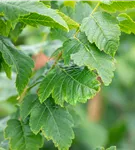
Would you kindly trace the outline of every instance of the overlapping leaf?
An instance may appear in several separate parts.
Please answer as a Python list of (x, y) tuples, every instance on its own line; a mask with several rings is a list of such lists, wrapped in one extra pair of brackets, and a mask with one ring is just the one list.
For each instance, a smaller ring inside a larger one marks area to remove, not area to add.
[(108, 12), (125, 11), (124, 10), (132, 8), (135, 8), (135, 1), (126, 1), (122, 0), (124, 1), (110, 0), (110, 2), (105, 4), (103, 3), (100, 4), (101, 7)]
[(68, 64), (70, 60), (70, 56), (74, 63), (80, 66), (86, 66), (91, 70), (97, 70), (97, 72), (106, 86), (107, 85), (112, 81), (113, 73), (114, 69), (115, 71), (115, 63), (114, 59), (113, 59), (108, 55), (102, 52), (100, 52), (96, 46), (92, 44), (90, 44), (85, 35), (82, 33), (81, 35), (80, 33), (79, 39), (71, 39), (67, 41), (63, 44), (63, 57), (66, 65), (67, 64)]
[(11, 26), (10, 22), (5, 20), (3, 17), (0, 17), (0, 35), (3, 36), (8, 36), (9, 32), (10, 32)]
[(17, 89), (20, 95), (22, 93), (27, 84), (32, 72), (32, 69), (34, 66), (33, 62), (31, 58), (24, 54), (20, 51), (18, 51), (8, 39), (0, 36), (0, 51), (2, 54), (3, 60), (4, 60), (6, 65), (10, 66), (8, 67), (14, 66), (14, 69), (15, 67), (17, 73), (16, 84)]
[(81, 27), (81, 31), (85, 33), (88, 38), (88, 39), (91, 43), (95, 43), (97, 47), (101, 50), (103, 50), (108, 54), (112, 56), (114, 56), (118, 48), (119, 42), (120, 31), (119, 27), (117, 23), (117, 20), (109, 14), (108, 14), (104, 12), (96, 12), (88, 17), (83, 19)]
[(21, 16), (27, 15), (25, 17), (21, 17), (20, 21), (22, 21), (33, 26), (35, 26), (39, 24), (42, 25), (54, 27), (59, 27), (68, 30), (68, 26), (67, 25), (60, 15), (58, 15), (56, 11), (47, 7), (42, 3), (34, 0), (28, 0), (24, 1), (20, 0), (16, 1), (4, 0), (0, 0), (0, 12), (3, 12), (8, 19), (14, 21), (16, 21)]
[(10, 140), (10, 148), (14, 150), (39, 150), (40, 146), (41, 148), (43, 144), (43, 140), (40, 134), (34, 135), (30, 129), (29, 125), (23, 123), (18, 120), (14, 119), (8, 121), (7, 126), (5, 130), (5, 138), (6, 138)]
[(60, 105), (63, 106), (64, 101), (65, 101), (71, 104), (76, 104), (77, 102), (81, 102), (83, 103), (87, 101), (87, 99), (89, 99), (93, 97), (99, 90), (99, 82), (95, 79), (97, 78), (95, 74), (92, 72), (91, 72), (86, 68), (80, 68), (75, 66), (63, 68), (64, 67), (57, 66), (56, 68), (47, 74), (47, 75), (41, 83), (38, 94), (39, 96), (40, 102), (43, 103), (50, 95), (51, 94), (55, 101), (55, 103)]
[(49, 140), (51, 139), (54, 143), (56, 147), (58, 147), (59, 150), (68, 150), (71, 145), (72, 141), (73, 137), (74, 139), (74, 134), (72, 129), (73, 125), (73, 121), (71, 116), (68, 111), (64, 108), (62, 108), (54, 103), (52, 98), (50, 98), (43, 103), (41, 104), (38, 99), (36, 95), (28, 95), (24, 100), (21, 106), (21, 114), (22, 118), (26, 118), (30, 113), (30, 126), (32, 131), (36, 134), (41, 130), (42, 130), (44, 136)]
[(135, 35), (135, 23), (130, 16), (125, 13), (121, 13), (123, 14), (119, 14), (117, 18), (118, 18), (119, 21), (119, 25), (122, 31), (129, 34), (134, 33)]
[(69, 28), (70, 29), (74, 29), (79, 28), (79, 24), (70, 18), (70, 17), (59, 11), (58, 10), (58, 14), (64, 19), (67, 24)]

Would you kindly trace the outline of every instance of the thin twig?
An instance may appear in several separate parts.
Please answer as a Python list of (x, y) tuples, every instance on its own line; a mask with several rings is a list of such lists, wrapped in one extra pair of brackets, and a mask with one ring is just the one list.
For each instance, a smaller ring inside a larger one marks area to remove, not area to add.
[(62, 52), (61, 52), (56, 59), (54, 63), (47, 73), (51, 71), (53, 69), (54, 69), (62, 55)]

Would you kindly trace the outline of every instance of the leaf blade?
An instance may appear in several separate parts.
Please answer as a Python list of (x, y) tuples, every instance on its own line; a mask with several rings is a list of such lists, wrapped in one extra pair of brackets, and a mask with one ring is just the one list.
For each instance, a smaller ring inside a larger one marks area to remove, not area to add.
[(20, 94), (22, 93), (27, 84), (32, 73), (32, 68), (34, 68), (34, 64), (32, 59), (20, 51), (16, 50), (16, 49), (13, 45), (7, 38), (1, 37), (0, 38), (0, 50), (2, 54), (3, 59), (5, 62), (9, 67), (14, 66), (16, 70), (17, 74), (16, 81), (16, 86), (19, 93)]
[(63, 106), (64, 102), (65, 101), (73, 105), (77, 103), (78, 101), (83, 103), (87, 101), (87, 99), (89, 99), (93, 97), (99, 90), (99, 83), (96, 79), (96, 75), (92, 72), (91, 72), (86, 68), (81, 68), (73, 66), (74, 67), (71, 67), (63, 68), (59, 66), (55, 68), (57, 69), (52, 70), (52, 72), (48, 73), (48, 74), (43, 80), (39, 88), (39, 92), (38, 93), (40, 102), (43, 103), (49, 96), (51, 94), (55, 101), (55, 103), (60, 105)]
[(97, 47), (101, 50), (103, 50), (108, 54), (112, 56), (114, 56), (117, 50), (119, 45), (119, 41), (120, 31), (119, 27), (117, 23), (117, 20), (109, 14), (108, 14), (104, 12), (96, 12), (88, 17), (83, 19), (81, 26), (81, 31), (85, 33), (87, 37), (90, 42), (91, 43), (95, 43)]
[(29, 124), (24, 124), (19, 121), (15, 119), (12, 119), (8, 121), (7, 126), (5, 130), (5, 138), (9, 139), (10, 141), (10, 146), (12, 149), (19, 150), (38, 150), (43, 144), (43, 140), (40, 134), (36, 135), (33, 134), (30, 129), (28, 125)]

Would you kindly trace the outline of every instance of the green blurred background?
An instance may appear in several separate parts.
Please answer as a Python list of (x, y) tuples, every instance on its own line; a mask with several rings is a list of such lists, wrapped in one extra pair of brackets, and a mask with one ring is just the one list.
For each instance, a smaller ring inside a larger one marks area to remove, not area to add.
[[(74, 129), (76, 138), (74, 140), (72, 145), (71, 150), (91, 150), (98, 146), (110, 147), (108, 146), (116, 145), (118, 150), (135, 150), (135, 85), (135, 35), (131, 34), (131, 35), (122, 34), (118, 51), (116, 55), (116, 69), (114, 77), (112, 83), (107, 87), (102, 86), (102, 88), (100, 92), (93, 100), (89, 100), (87, 104), (79, 104), (74, 108), (73, 112), (73, 116), (75, 120), (76, 124)], [(45, 67), (42, 67), (42, 62), (37, 61), (44, 59), (44, 63), (46, 62), (55, 50), (61, 46), (64, 40), (74, 33), (74, 31), (70, 31), (69, 33), (59, 30), (50, 29), (46, 27), (40, 27), (36, 28), (27, 26), (20, 35), (18, 39), (15, 43), (18, 48), (22, 50), (29, 55), (33, 57), (37, 66), (36, 70), (34, 73), (35, 77), (34, 78), (41, 74), (45, 71)], [(17, 110), (17, 94), (14, 82), (16, 75), (15, 71), (12, 75), (12, 80), (7, 79), (6, 75), (1, 70), (0, 75), (0, 147), (5, 147), (3, 148), (8, 149), (8, 141), (4, 140), (3, 134), (3, 130), (6, 126), (6, 122), (9, 118), (9, 115), (13, 116), (15, 111)], [(76, 17), (76, 14), (72, 15), (73, 13), (70, 7), (64, 6), (59, 2), (53, 2), (51, 7), (61, 7), (61, 10), (73, 18), (80, 22), (83, 17), (88, 15), (91, 11), (91, 6), (86, 3), (76, 5), (76, 12), (79, 11), (82, 6), (85, 11), (80, 15)], [(55, 150), (55, 149), (51, 141), (47, 142), (46, 140), (43, 150)], [(130, 11), (128, 12), (134, 19), (134, 12)], [(11, 35), (12, 39), (15, 40), (18, 34), (18, 32), (16, 36)], [(40, 57), (43, 53), (44, 57)]]

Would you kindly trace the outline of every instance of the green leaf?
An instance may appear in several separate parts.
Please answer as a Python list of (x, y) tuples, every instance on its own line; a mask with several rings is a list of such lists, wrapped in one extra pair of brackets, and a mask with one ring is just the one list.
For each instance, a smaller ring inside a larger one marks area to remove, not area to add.
[(76, 1), (64, 1), (64, 5), (67, 6), (74, 8), (76, 4)]
[(41, 135), (40, 134), (34, 135), (30, 129), (28, 124), (25, 124), (21, 122), (20, 121), (15, 119), (12, 119), (8, 121), (7, 126), (5, 130), (5, 138), (9, 139), (10, 141), (10, 148), (13, 150), (39, 150), (40, 146), (41, 148), (43, 144), (43, 140)]
[(106, 150), (102, 147), (98, 147), (94, 150)]
[(51, 7), (51, 1), (44, 1), (40, 0), (40, 2), (41, 2), (48, 7)]
[(92, 72), (91, 72), (86, 68), (81, 68), (74, 66), (63, 68), (65, 67), (57, 66), (55, 69), (48, 73), (41, 83), (38, 94), (39, 96), (40, 102), (43, 103), (50, 95), (51, 94), (55, 101), (55, 103), (60, 105), (63, 106), (64, 101), (65, 101), (71, 104), (76, 104), (77, 102), (81, 102), (83, 103), (87, 101), (89, 99), (94, 97), (99, 90), (99, 82), (96, 80), (97, 76)]
[(91, 43), (95, 43), (97, 47), (101, 50), (103, 50), (108, 54), (112, 56), (114, 56), (118, 48), (119, 42), (120, 31), (119, 27), (117, 23), (117, 20), (109, 14), (108, 14), (104, 12), (96, 12), (88, 17), (83, 19), (81, 27), (81, 31), (85, 33), (88, 39)]
[[(63, 13), (67, 15), (74, 20), (79, 23), (81, 23), (84, 18), (89, 16), (92, 10), (91, 6), (87, 3), (80, 2), (76, 2), (75, 8), (73, 9), (70, 7), (63, 7), (61, 10)], [(80, 13), (80, 9), (81, 11), (83, 13)]]
[(109, 5), (113, 3), (113, 1), (111, 0), (100, 0), (101, 3)]
[[(36, 134), (41, 130), (42, 130), (44, 136), (49, 140), (51, 139), (54, 143), (56, 147), (58, 147), (59, 150), (68, 150), (71, 145), (72, 141), (73, 137), (74, 139), (74, 134), (72, 129), (73, 125), (73, 121), (71, 116), (68, 111), (64, 108), (62, 108), (54, 103), (52, 98), (47, 99), (42, 105), (39, 101), (36, 95), (28, 95), (24, 100), (21, 106), (21, 115), (22, 117), (26, 116), (25, 117), (29, 114), (30, 114), (30, 127), (32, 131)], [(28, 105), (34, 107), (29, 107), (29, 109), (28, 110)]]
[(25, 17), (21, 17), (20, 21), (22, 21), (27, 24), (34, 26), (39, 25), (37, 24), (48, 26), (54, 27), (58, 27), (62, 28), (66, 30), (68, 30), (68, 27), (64, 20), (63, 20), (61, 16), (58, 15), (56, 11), (47, 7), (41, 2), (29, 0), (30, 1), (26, 1), (18, 0), (20, 1), (15, 1), (5, 0), (7, 1), (0, 0), (0, 12), (3, 12), (8, 19), (14, 21), (13, 23), (21, 16), (27, 15)]
[(0, 150), (7, 150), (4, 148), (0, 147)]
[(116, 146), (110, 146), (112, 147), (105, 149), (108, 150), (116, 150)]
[(130, 16), (125, 13), (121, 13), (123, 14), (119, 14), (117, 18), (119, 22), (119, 27), (120, 25), (121, 31), (122, 31), (128, 34), (134, 33), (135, 35), (135, 23)]
[(36, 102), (37, 99), (38, 101), (38, 98), (35, 94), (31, 95), (33, 94), (26, 96), (23, 101), (21, 105), (21, 110), (20, 111), (21, 117), (24, 121), (29, 114), (30, 116), (31, 111), (33, 108)]
[(105, 85), (109, 85), (111, 83), (113, 75), (113, 71), (115, 70), (115, 60), (108, 55), (103, 52), (100, 52), (96, 46), (90, 43), (89, 42), (86, 37), (82, 32), (79, 37), (79, 39), (71, 39), (67, 41), (63, 44), (63, 56), (65, 63), (65, 64), (69, 64), (70, 58), (71, 56), (71, 58), (74, 62), (76, 64), (79, 66), (86, 66), (91, 70), (97, 70), (98, 75), (100, 76)]
[[(116, 146), (111, 146), (111, 147), (106, 149), (107, 150), (116, 150)], [(105, 148), (101, 147), (98, 147), (94, 150), (105, 150)]]
[(12, 74), (11, 66), (8, 65), (8, 63), (7, 65), (5, 61), (2, 61), (2, 66), (4, 70), (5, 71), (8, 78), (11, 79), (11, 72)]
[(124, 10), (132, 8), (135, 8), (135, 1), (115, 1), (111, 0), (110, 2), (105, 4), (101, 3), (100, 6), (101, 7), (103, 7), (101, 8), (108, 12), (125, 11)]
[(3, 17), (0, 17), (0, 35), (4, 36), (8, 36), (9, 33), (11, 28), (11, 24), (8, 20), (7, 22)]
[(24, 23), (20, 22), (18, 22), (13, 30), (10, 31), (10, 38), (14, 41), (15, 41), (19, 38), (18, 37), (26, 25)]
[(56, 30), (56, 28), (52, 28), (50, 33), (50, 37), (53, 39), (60, 39), (61, 41), (65, 41), (74, 35), (76, 31), (75, 30), (71, 30), (68, 32), (65, 31), (57, 28)]
[(27, 84), (32, 73), (32, 69), (34, 66), (32, 59), (20, 51), (16, 49), (10, 41), (6, 38), (0, 36), (0, 51), (2, 54), (2, 56), (5, 62), (9, 67), (14, 66), (17, 73), (16, 84), (17, 89), (20, 95), (22, 93)]
[(73, 29), (76, 28), (74, 29), (79, 28), (79, 24), (70, 18), (70, 17), (59, 11), (58, 10), (58, 14), (64, 19), (67, 24), (69, 28), (69, 29)]

